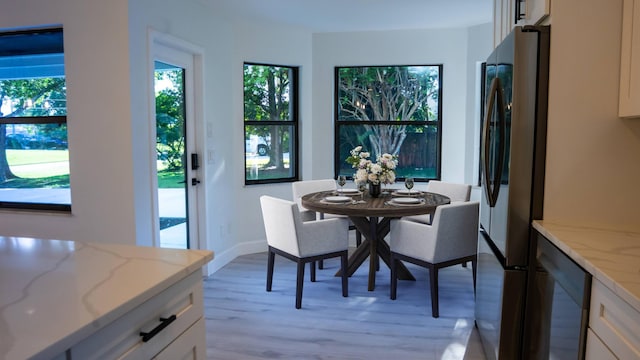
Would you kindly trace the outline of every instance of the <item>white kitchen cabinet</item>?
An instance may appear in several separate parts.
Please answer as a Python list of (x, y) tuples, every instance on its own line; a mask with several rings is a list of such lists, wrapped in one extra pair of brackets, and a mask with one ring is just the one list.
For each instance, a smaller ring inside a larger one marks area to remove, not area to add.
[(606, 354), (611, 353), (618, 359), (640, 359), (640, 312), (627, 303), (599, 281), (595, 280), (592, 285), (589, 327), (592, 338), (587, 341), (587, 359), (607, 359)]
[(511, 31), (515, 23), (515, 2), (512, 0), (494, 0), (493, 18), (494, 22), (494, 49)]
[(525, 0), (520, 2), (520, 8), (523, 15), (517, 22), (518, 25), (532, 25), (545, 24), (550, 14), (550, 0)]
[[(70, 354), (71, 359), (150, 359), (161, 355), (165, 358), (181, 358), (204, 359), (206, 354), (206, 345), (203, 315), (203, 302), (202, 281), (200, 271), (195, 271), (185, 279), (181, 280), (113, 322), (99, 329), (93, 334), (76, 345), (71, 347)], [(149, 334), (146, 340), (143, 333)]]
[[(204, 330), (198, 321), (203, 318), (202, 267), (213, 258), (213, 251), (157, 248), (104, 243), (9, 237), (0, 237), (0, 274), (10, 274), (11, 281), (0, 282), (0, 293), (7, 299), (21, 299), (16, 307), (24, 306), (31, 311), (12, 311), (12, 316), (2, 318), (0, 329), (0, 359), (106, 359), (125, 358), (148, 359), (164, 351), (181, 353), (203, 358), (206, 345)], [(151, 332), (155, 327), (157, 334), (144, 343), (139, 332)], [(156, 327), (161, 323), (160, 318), (174, 318), (162, 329)], [(57, 293), (56, 301), (42, 294)], [(13, 339), (9, 342), (1, 341), (6, 338)], [(19, 252), (16, 248), (29, 250)]]
[[(510, 33), (515, 25), (523, 26), (528, 25), (549, 24), (550, 8), (550, 0), (494, 0), (493, 16), (494, 24), (494, 49)], [(524, 14), (522, 18), (518, 19), (519, 15), (516, 14), (516, 1), (520, 1), (520, 13)]]
[(624, 0), (623, 5), (623, 11), (621, 53), (620, 85), (619, 96), (619, 117), (640, 117), (640, 0)]
[(205, 359), (206, 355), (206, 331), (204, 318), (200, 318), (199, 320), (161, 352), (154, 357), (155, 360), (174, 360), (178, 359), (185, 360), (192, 360)]
[(588, 329), (587, 336), (586, 351), (585, 360), (617, 360), (614, 354), (608, 348), (598, 337), (591, 329)]

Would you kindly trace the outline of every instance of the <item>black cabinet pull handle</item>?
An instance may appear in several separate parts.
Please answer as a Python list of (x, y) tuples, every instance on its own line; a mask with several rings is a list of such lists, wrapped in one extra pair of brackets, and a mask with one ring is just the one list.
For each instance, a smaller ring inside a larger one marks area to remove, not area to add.
[(148, 333), (144, 332), (140, 332), (139, 335), (142, 336), (142, 340), (143, 342), (147, 342), (150, 340), (165, 328), (171, 323), (176, 320), (176, 315), (172, 315), (168, 318), (160, 318), (161, 323), (149, 332)]

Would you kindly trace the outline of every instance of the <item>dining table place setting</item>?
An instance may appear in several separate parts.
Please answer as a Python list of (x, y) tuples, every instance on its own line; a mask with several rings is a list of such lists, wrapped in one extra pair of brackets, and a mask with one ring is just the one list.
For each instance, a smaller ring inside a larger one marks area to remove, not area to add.
[(336, 193), (340, 195), (349, 196), (360, 195), (360, 191), (358, 189), (352, 188), (346, 188), (342, 189), (338, 189), (337, 188)]
[(324, 197), (324, 198), (320, 201), (324, 203), (339, 204), (344, 204), (351, 203), (353, 200), (350, 196), (332, 195)]
[(411, 206), (420, 205), (424, 203), (425, 203), (425, 199), (421, 197), (412, 197), (402, 196), (400, 197), (394, 197), (388, 201), (386, 201), (386, 204), (396, 206)]
[(401, 197), (405, 197), (420, 196), (424, 194), (424, 192), (419, 190), (395, 189), (391, 194), (393, 196)]

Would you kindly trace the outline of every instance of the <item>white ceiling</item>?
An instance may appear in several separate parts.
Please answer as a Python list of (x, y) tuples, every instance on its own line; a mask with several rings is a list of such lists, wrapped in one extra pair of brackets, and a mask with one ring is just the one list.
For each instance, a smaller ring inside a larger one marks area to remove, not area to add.
[(214, 10), (232, 18), (239, 17), (272, 22), (272, 21), (309, 28), (313, 32), (341, 32), (387, 30), (465, 27), (492, 22), (493, 0), (205, 0)]

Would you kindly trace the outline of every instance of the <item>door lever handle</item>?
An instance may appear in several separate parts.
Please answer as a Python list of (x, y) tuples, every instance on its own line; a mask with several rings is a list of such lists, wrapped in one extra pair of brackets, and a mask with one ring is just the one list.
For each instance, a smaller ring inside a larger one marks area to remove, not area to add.
[(196, 178), (192, 178), (191, 181), (192, 186), (194, 186), (200, 183), (200, 181)]

